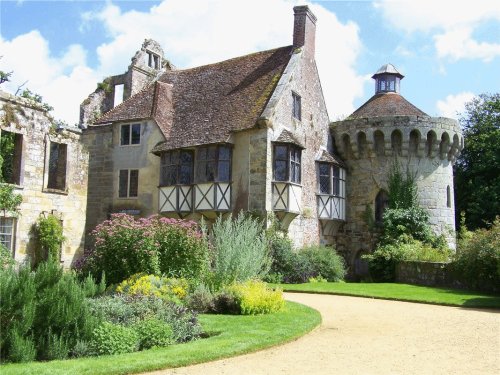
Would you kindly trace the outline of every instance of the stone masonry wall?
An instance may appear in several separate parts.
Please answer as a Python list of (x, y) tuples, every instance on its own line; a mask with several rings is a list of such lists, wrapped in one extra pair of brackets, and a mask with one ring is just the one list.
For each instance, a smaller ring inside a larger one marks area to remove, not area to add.
[[(316, 194), (318, 190), (317, 183), (316, 161), (324, 148), (331, 152), (331, 144), (328, 126), (329, 121), (314, 58), (297, 49), (280, 81), (283, 87), (277, 87), (276, 92), (281, 92), (280, 100), (274, 105), (272, 115), (270, 119), (271, 128), (269, 130), (267, 146), (267, 159), (266, 210), (272, 210), (272, 165), (273, 161), (272, 150), (272, 141), (276, 140), (284, 129), (290, 131), (305, 148), (302, 152), (301, 169), (301, 180), (302, 190), (300, 214), (292, 220), (288, 227), (288, 232), (296, 247), (319, 243), (321, 229), (317, 214), (317, 199)], [(292, 101), (292, 91), (301, 96), (301, 121), (293, 117)]]
[[(32, 228), (40, 217), (52, 213), (61, 219), (63, 224), (63, 233), (66, 239), (62, 247), (61, 260), (66, 268), (83, 252), (85, 219), (86, 215), (88, 152), (81, 142), (81, 130), (73, 128), (56, 129), (51, 118), (44, 112), (29, 102), (0, 91), (0, 124), (1, 130), (21, 134), (23, 146), (22, 154), (21, 183), (16, 186), (15, 192), (22, 195), (23, 199), (16, 222), (14, 253), (15, 259), (20, 262), (26, 259), (27, 255), (33, 252), (35, 245)], [(47, 189), (48, 175), (48, 164), (50, 148), (50, 142), (65, 144), (67, 149), (65, 190)], [(8, 217), (10, 213), (4, 213)], [(15, 116), (10, 116), (7, 112)]]
[[(356, 255), (361, 251), (372, 251), (375, 242), (377, 230), (373, 228), (375, 205), (375, 198), (381, 189), (387, 191), (389, 172), (395, 162), (399, 163), (404, 174), (407, 168), (416, 176), (420, 205), (429, 212), (431, 225), (436, 233), (445, 235), (451, 248), (455, 247), (454, 219), (455, 215), (453, 197), (453, 176), (452, 165), (463, 146), (463, 139), (457, 123), (452, 119), (409, 116), (395, 116), (381, 118), (348, 120), (333, 123), (331, 127), (337, 147), (348, 166), (347, 187), (347, 221), (344, 237), (340, 239), (350, 250), (350, 262), (354, 262)], [(398, 141), (394, 136), (395, 131), (401, 135), (401, 144), (397, 146)], [(366, 141), (359, 142), (361, 133), (361, 140), (365, 137)]]

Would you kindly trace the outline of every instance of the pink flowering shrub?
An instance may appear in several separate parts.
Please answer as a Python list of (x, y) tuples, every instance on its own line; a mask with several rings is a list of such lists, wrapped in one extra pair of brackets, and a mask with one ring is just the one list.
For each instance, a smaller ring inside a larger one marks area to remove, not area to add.
[(90, 273), (98, 279), (104, 273), (108, 284), (118, 283), (137, 273), (156, 274), (165, 274), (171, 277), (182, 277), (190, 279), (196, 279), (201, 278), (207, 269), (208, 261), (208, 247), (195, 222), (153, 216), (148, 218), (135, 219), (127, 214), (113, 214), (110, 220), (105, 220), (94, 229), (95, 246), (74, 267), (84, 275)]

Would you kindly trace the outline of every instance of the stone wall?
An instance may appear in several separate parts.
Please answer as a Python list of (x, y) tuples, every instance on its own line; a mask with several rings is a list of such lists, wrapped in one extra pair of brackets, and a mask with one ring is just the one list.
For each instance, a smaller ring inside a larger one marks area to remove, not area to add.
[(455, 247), (454, 219), (455, 215), (453, 196), (453, 173), (452, 166), (463, 146), (463, 139), (457, 122), (451, 119), (413, 116), (392, 116), (339, 121), (331, 124), (331, 129), (339, 152), (348, 166), (347, 187), (347, 221), (344, 234), (339, 240), (349, 251), (349, 261), (352, 265), (358, 253), (372, 250), (377, 238), (377, 229), (375, 225), (375, 198), (381, 190), (388, 191), (388, 178), (390, 170), (395, 163), (399, 163), (404, 174), (407, 168), (416, 178), (420, 205), (429, 212), (431, 225), (436, 233), (445, 235), (451, 248)]
[[(17, 261), (22, 261), (33, 252), (36, 246), (32, 230), (33, 226), (41, 216), (45, 216), (52, 213), (62, 220), (63, 228), (63, 233), (66, 239), (62, 247), (61, 260), (67, 268), (83, 251), (87, 196), (87, 187), (88, 151), (81, 142), (81, 131), (76, 128), (57, 128), (52, 118), (33, 103), (0, 91), (0, 123), (1, 131), (7, 131), (22, 135), (22, 162), (20, 183), (15, 186), (15, 192), (22, 195), (23, 200), (16, 221), (14, 249), (13, 253)], [(66, 175), (65, 184), (59, 189), (48, 189), (48, 175), (50, 148), (50, 142), (66, 145)], [(8, 217), (10, 213), (1, 213)]]
[[(265, 110), (269, 111), (272, 107), (272, 113), (269, 117), (269, 125), (267, 148), (267, 158), (266, 209), (271, 210), (273, 167), (272, 142), (276, 140), (285, 129), (292, 133), (304, 147), (301, 157), (301, 183), (302, 187), (301, 206), (301, 211), (288, 225), (288, 232), (296, 247), (300, 247), (312, 244), (320, 244), (321, 228), (318, 218), (316, 193), (318, 193), (316, 161), (324, 150), (333, 151), (328, 127), (329, 121), (314, 57), (304, 51), (296, 50), (275, 91), (279, 98), (275, 103), (270, 100), (271, 105)], [(301, 96), (301, 120), (296, 119), (293, 115), (293, 107), (292, 92)]]
[(447, 270), (447, 263), (429, 262), (399, 262), (396, 266), (396, 282), (428, 286), (450, 286), (450, 277)]

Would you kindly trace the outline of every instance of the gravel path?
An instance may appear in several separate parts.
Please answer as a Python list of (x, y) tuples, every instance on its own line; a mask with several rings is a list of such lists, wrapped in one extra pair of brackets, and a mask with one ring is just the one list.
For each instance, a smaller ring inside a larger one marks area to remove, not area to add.
[(229, 374), (233, 375), (246, 374), (298, 374), (302, 375), (331, 374), (463, 374), (500, 375), (500, 312), (492, 310), (478, 310), (352, 297), (287, 293), (286, 298), (312, 307), (320, 311), (323, 319), (322, 326), (309, 334), (291, 343), (251, 354), (188, 367), (155, 372), (150, 374), (192, 374), (209, 375)]

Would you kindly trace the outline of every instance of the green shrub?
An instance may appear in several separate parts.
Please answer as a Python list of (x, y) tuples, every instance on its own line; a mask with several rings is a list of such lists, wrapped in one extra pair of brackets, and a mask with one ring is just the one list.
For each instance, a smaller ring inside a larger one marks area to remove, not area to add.
[(321, 277), (331, 282), (341, 281), (345, 277), (346, 271), (344, 259), (333, 250), (335, 249), (322, 246), (311, 246), (301, 250), (300, 254), (303, 258), (307, 259), (311, 266), (314, 274), (310, 276), (316, 278)]
[(148, 349), (154, 347), (163, 347), (167, 346), (171, 344), (175, 341), (173, 337), (173, 332), (171, 326), (163, 321), (155, 318), (150, 318), (152, 319), (147, 319), (135, 324), (133, 327), (136, 331), (139, 337), (139, 350)]
[(152, 275), (136, 274), (120, 283), (116, 288), (115, 292), (130, 295), (134, 295), (155, 296), (162, 299), (176, 303), (181, 304), (186, 297), (189, 287), (187, 280), (162, 277)]
[(379, 245), (374, 252), (363, 256), (367, 260), (372, 279), (377, 282), (393, 282), (395, 279), (395, 272), (397, 263), (401, 261), (445, 262), (449, 260), (451, 253), (448, 248), (435, 248), (430, 245), (411, 238), (402, 236), (399, 243), (385, 244)]
[(452, 266), (459, 280), (465, 283), (469, 288), (496, 291), (500, 291), (500, 218), (497, 217), (490, 229), (479, 229), (473, 232), (469, 232), (464, 236), (459, 239), (457, 249)]
[(215, 308), (214, 297), (209, 288), (204, 284), (199, 284), (194, 290), (194, 291), (187, 296), (186, 301), (186, 306), (195, 311), (199, 313), (207, 313), (214, 312)]
[(224, 289), (217, 292), (214, 296), (214, 313), (221, 314), (226, 314), (235, 315), (241, 313), (241, 309), (239, 304), (234, 293), (228, 289)]
[(71, 352), (71, 357), (78, 358), (90, 356), (92, 355), (92, 353), (89, 342), (82, 340), (77, 340), (77, 341)]
[(238, 281), (245, 281), (254, 278), (260, 278), (266, 275), (269, 270), (271, 263), (268, 248), (261, 224), (260, 222), (250, 217), (246, 217), (241, 211), (237, 218), (233, 219), (231, 216), (225, 220), (220, 217), (217, 219), (213, 227), (213, 244), (214, 252), (212, 262), (212, 272), (207, 282), (210, 288), (214, 291), (220, 290), (223, 287)]
[(59, 219), (53, 215), (49, 215), (46, 217), (40, 217), (36, 224), (35, 228), (38, 247), (35, 257), (35, 265), (42, 261), (50, 259), (60, 261), (61, 246), (65, 239), (63, 235), (63, 228), (60, 219)]
[(90, 343), (91, 351), (96, 355), (110, 355), (134, 352), (138, 349), (139, 341), (139, 337), (137, 333), (134, 329), (124, 326), (107, 322), (104, 322), (94, 329)]
[(31, 358), (31, 341), (35, 350), (37, 359), (47, 359), (66, 358), (73, 349), (78, 340), (87, 340), (91, 335), (94, 328), (99, 322), (90, 312), (84, 290), (74, 274), (70, 272), (64, 273), (60, 265), (55, 261), (41, 262), (35, 271), (31, 271), (29, 265), (21, 266), (17, 272), (14, 268), (8, 268), (0, 271), (0, 321), (2, 329), (0, 331), (1, 357), (11, 361), (24, 360), (23, 358)]
[(13, 259), (11, 252), (4, 245), (0, 243), (0, 269), (6, 268), (11, 266), (15, 264), (14, 257)]
[(160, 263), (160, 272), (174, 278), (185, 278), (200, 281), (205, 275), (208, 270), (209, 260), (208, 244), (201, 232), (197, 230), (198, 224), (193, 221), (180, 220), (154, 216), (148, 219), (153, 230), (155, 242), (157, 243), (157, 250)]
[(208, 247), (205, 239), (197, 229), (197, 224), (191, 221), (164, 218), (157, 216), (135, 220), (132, 216), (124, 214), (113, 214), (111, 218), (98, 225), (93, 232), (95, 240), (95, 246), (87, 251), (83, 257), (75, 263), (75, 268), (81, 274), (86, 276), (89, 272), (98, 280), (104, 271), (108, 284), (116, 284), (138, 273), (152, 274), (156, 275), (163, 274), (173, 277), (201, 280), (208, 267)]
[(432, 244), (436, 242), (436, 237), (429, 225), (429, 214), (423, 209), (419, 207), (412, 207), (410, 208), (404, 208), (386, 209), (383, 215), (383, 232), (382, 243), (396, 243), (401, 236), (411, 236), (417, 240)]
[(154, 296), (139, 296), (113, 295), (111, 296), (104, 296), (90, 300), (90, 308), (91, 312), (103, 320), (116, 324), (131, 326), (149, 318), (156, 318), (167, 323), (172, 327), (174, 339), (178, 342), (186, 342), (199, 336), (201, 332), (201, 327), (198, 321), (196, 314), (186, 308), (177, 305)]
[(267, 284), (261, 281), (249, 280), (243, 283), (238, 283), (226, 288), (230, 293), (234, 295), (236, 303), (239, 308), (239, 312), (244, 315), (266, 314), (276, 312), (280, 310), (284, 307), (284, 300), (282, 290), (273, 290), (267, 287)]

